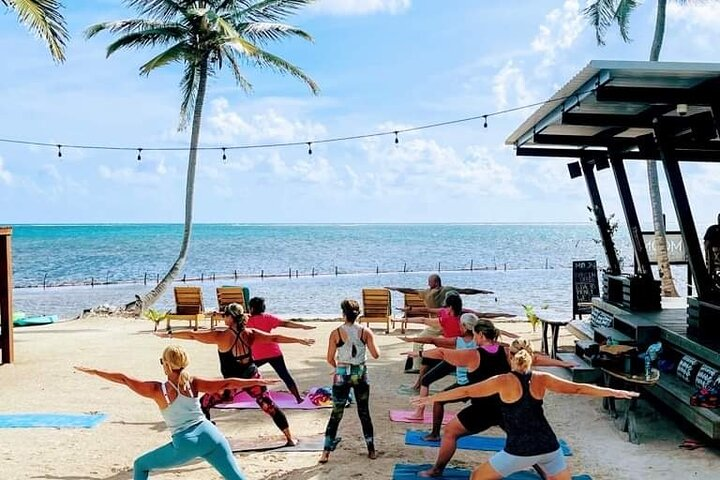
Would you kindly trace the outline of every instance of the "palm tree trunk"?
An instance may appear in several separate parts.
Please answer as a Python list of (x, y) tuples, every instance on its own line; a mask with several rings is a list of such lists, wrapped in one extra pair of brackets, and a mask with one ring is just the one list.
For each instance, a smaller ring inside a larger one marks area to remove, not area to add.
[[(647, 164), (648, 185), (652, 210), (656, 255), (661, 283), (661, 292), (664, 297), (677, 297), (678, 293), (674, 284), (668, 256), (662, 202), (656, 161), (648, 159)], [(667, 0), (658, 0), (655, 30), (650, 56), (650, 61), (658, 61), (663, 42), (665, 30)]]
[(202, 115), (208, 75), (208, 58), (201, 59), (197, 93), (193, 113), (193, 117), (187, 175), (185, 209), (185, 222), (182, 243), (177, 259), (170, 269), (158, 284), (149, 292), (141, 298), (137, 297), (136, 302), (127, 306), (140, 313), (155, 303), (167, 290), (180, 273), (186, 261), (191, 236), (193, 215), (194, 185), (197, 160), (197, 151), (199, 140)]

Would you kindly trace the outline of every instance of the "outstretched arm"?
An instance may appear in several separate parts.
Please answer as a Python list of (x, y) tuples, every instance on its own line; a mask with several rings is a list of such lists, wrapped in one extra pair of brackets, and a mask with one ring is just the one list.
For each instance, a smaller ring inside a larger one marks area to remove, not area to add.
[(461, 399), (469, 397), (477, 398), (490, 396), (499, 393), (501, 387), (502, 375), (498, 375), (482, 382), (468, 386), (456, 388), (451, 390), (425, 397), (416, 397), (411, 402), (414, 406), (430, 405), (436, 402), (441, 402)]
[(225, 330), (201, 331), (181, 330), (183, 331), (167, 332), (155, 332), (155, 335), (161, 338), (171, 338), (185, 340), (193, 340), (208, 344), (219, 344), (221, 340), (221, 334)]
[(228, 378), (224, 379), (213, 379), (194, 377), (193, 382), (195, 390), (203, 392), (213, 393), (229, 389), (242, 389), (257, 386), (265, 386), (274, 385), (280, 381), (276, 379), (264, 379), (260, 378), (252, 379)]
[(75, 370), (102, 378), (109, 381), (127, 386), (136, 393), (147, 398), (155, 399), (158, 389), (159, 383), (152, 381), (142, 381), (128, 376), (122, 373), (105, 371), (81, 366), (74, 366)]
[(417, 289), (401, 287), (382, 287), (388, 290), (395, 291), (405, 294), (419, 293), (421, 290)]
[(480, 356), (476, 350), (459, 350), (444, 348), (438, 348), (422, 352), (422, 357), (442, 360), (455, 366), (466, 367), (472, 370), (475, 370), (479, 364), (479, 360)]
[(280, 325), (281, 327), (299, 329), (309, 330), (317, 328), (315, 326), (307, 325), (296, 322), (285, 320), (286, 321), (281, 321)]
[(404, 336), (399, 338), (406, 342), (411, 343), (430, 344), (434, 345), (438, 347), (451, 348), (455, 347), (455, 338), (437, 337), (408, 337)]
[(438, 328), (440, 327), (440, 323), (436, 318), (418, 317), (410, 317), (405, 320), (406, 323), (417, 324), (424, 324), (431, 327)]
[(577, 394), (601, 397), (612, 397), (624, 399), (628, 399), (639, 396), (639, 392), (612, 389), (589, 384), (577, 383), (565, 380), (545, 372), (535, 372), (534, 375), (540, 375), (544, 380), (546, 388), (554, 392), (568, 394)]
[(309, 346), (313, 345), (315, 342), (315, 340), (310, 338), (303, 338), (280, 335), (272, 334), (267, 334), (256, 330), (252, 332), (254, 336), (254, 341), (262, 343), (297, 343)]
[(554, 359), (547, 355), (538, 353), (533, 353), (533, 365), (538, 366), (548, 366), (567, 367), (567, 368), (576, 366), (576, 364), (572, 362), (565, 361), (560, 359)]
[(453, 290), (457, 291), (460, 294), (470, 295), (481, 294), (493, 294), (494, 292), (486, 290), (470, 288), (458, 288)]

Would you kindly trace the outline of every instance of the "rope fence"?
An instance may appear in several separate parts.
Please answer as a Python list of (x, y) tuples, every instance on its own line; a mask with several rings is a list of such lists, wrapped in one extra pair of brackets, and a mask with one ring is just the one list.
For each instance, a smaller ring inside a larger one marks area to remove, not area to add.
[[(346, 276), (353, 275), (382, 275), (408, 273), (426, 273), (482, 271), (532, 270), (545, 269), (571, 269), (572, 265), (551, 265), (547, 257), (544, 264), (538, 266), (514, 265), (507, 262), (497, 263), (490, 265), (478, 265), (473, 260), (461, 266), (446, 265), (441, 262), (437, 262), (432, 266), (410, 268), (406, 262), (398, 269), (381, 268), (379, 264), (373, 269), (361, 270), (354, 270), (344, 269), (339, 266), (324, 269), (313, 267), (309, 269), (292, 268), (282, 271), (267, 271), (263, 268), (258, 272), (242, 272), (237, 269), (230, 273), (204, 272), (193, 275), (186, 273), (174, 281), (177, 283), (198, 282), (226, 280), (286, 278)], [(42, 280), (36, 283), (16, 284), (14, 288), (51, 288), (69, 286), (91, 286), (134, 284), (152, 285), (159, 283), (162, 274), (155, 272), (144, 272), (137, 277), (121, 279), (114, 278), (109, 271), (103, 275), (93, 276), (83, 279), (73, 279), (61, 280), (53, 282), (48, 273), (43, 274)]]

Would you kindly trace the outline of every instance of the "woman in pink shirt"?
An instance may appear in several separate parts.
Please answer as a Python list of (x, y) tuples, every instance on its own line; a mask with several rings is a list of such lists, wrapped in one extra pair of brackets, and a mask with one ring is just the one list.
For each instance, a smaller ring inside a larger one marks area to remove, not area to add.
[[(268, 363), (276, 372), (296, 399), (297, 403), (301, 403), (303, 399), (300, 394), (296, 383), (287, 368), (282, 352), (278, 343), (270, 342), (254, 342), (251, 347), (253, 360), (258, 367)], [(252, 297), (249, 302), (249, 317), (247, 322), (247, 326), (265, 332), (269, 332), (278, 327), (295, 328), (309, 330), (317, 327), (284, 320), (265, 313), (265, 302), (263, 298), (259, 297)]]

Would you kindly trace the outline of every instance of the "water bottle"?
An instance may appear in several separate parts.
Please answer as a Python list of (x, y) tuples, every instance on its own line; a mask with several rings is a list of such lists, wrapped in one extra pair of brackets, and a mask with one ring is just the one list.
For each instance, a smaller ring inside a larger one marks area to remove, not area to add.
[(648, 382), (649, 381), (651, 377), (651, 366), (652, 362), (651, 360), (651, 356), (649, 352), (645, 352), (645, 378)]

